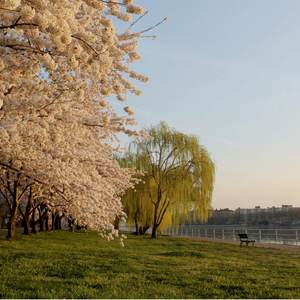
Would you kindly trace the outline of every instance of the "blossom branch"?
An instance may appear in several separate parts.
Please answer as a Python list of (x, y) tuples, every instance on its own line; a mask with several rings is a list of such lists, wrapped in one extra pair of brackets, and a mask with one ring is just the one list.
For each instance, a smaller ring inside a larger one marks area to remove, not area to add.
[(132, 23), (128, 29), (129, 29), (135, 25), (137, 22), (138, 24), (138, 21), (146, 15), (148, 14), (148, 11), (147, 11), (136, 20)]
[(87, 45), (91, 50), (97, 54), (98, 57), (99, 53), (89, 44), (84, 40), (80, 38), (73, 35), (70, 36), (81, 41)]
[(37, 24), (29, 23), (19, 23), (18, 25), (18, 23), (21, 18), (21, 16), (19, 16), (19, 17), (15, 22), (14, 24), (5, 26), (0, 26), (0, 29), (9, 29), (13, 28), (17, 26), (38, 26)]
[(44, 109), (49, 106), (53, 104), (54, 104), (54, 102), (64, 93), (60, 93), (54, 100), (49, 103), (46, 104), (42, 107), (37, 110), (37, 112), (42, 111), (40, 110)]
[(25, 177), (34, 181), (37, 183), (41, 184), (45, 184), (45, 183), (34, 178), (33, 178), (30, 176), (22, 172), (20, 171), (22, 170), (19, 170), (4, 163), (0, 162), (0, 166), (5, 167), (3, 168), (9, 169), (16, 172), (17, 173), (18, 173), (25, 176)]
[(139, 33), (144, 33), (153, 29), (158, 26), (164, 22), (167, 22), (168, 20), (167, 16), (166, 18), (165, 18), (159, 22), (155, 25), (152, 26), (145, 30), (140, 31)]

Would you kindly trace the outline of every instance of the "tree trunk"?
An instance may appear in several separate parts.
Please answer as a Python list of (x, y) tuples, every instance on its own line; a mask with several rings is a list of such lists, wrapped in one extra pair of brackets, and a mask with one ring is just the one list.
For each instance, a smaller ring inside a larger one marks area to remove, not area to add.
[(15, 237), (15, 231), (16, 219), (17, 215), (18, 207), (15, 203), (12, 212), (11, 210), (11, 215), (10, 219), (8, 223), (8, 234), (7, 238), (11, 238), (14, 239)]
[(49, 231), (50, 229), (50, 221), (49, 216), (48, 214), (45, 220), (45, 227), (46, 231)]
[(30, 218), (26, 218), (28, 219), (23, 219), (24, 221), (24, 230), (23, 234), (26, 235), (30, 235)]
[(55, 230), (55, 218), (56, 214), (52, 212), (52, 225), (51, 229), (54, 230)]
[(55, 230), (61, 230), (61, 223), (62, 217), (59, 217), (58, 214), (55, 216)]
[(159, 199), (158, 203), (155, 204), (154, 219), (153, 225), (151, 238), (155, 238), (157, 237), (157, 233), (158, 227), (159, 225), (157, 221), (158, 217), (158, 213), (159, 203), (160, 200)]
[(46, 213), (46, 209), (42, 207), (44, 206), (43, 205), (39, 205), (39, 210), (38, 208), (39, 214), (39, 221), (38, 219), (39, 225), (39, 230), (40, 232), (44, 232), (45, 230), (45, 217), (47, 217), (43, 215)]
[(120, 219), (117, 215), (114, 222), (114, 229), (120, 230), (119, 229), (120, 223)]
[(151, 238), (157, 238), (157, 234), (158, 226), (156, 223), (153, 225)]
[(33, 196), (32, 187), (30, 187), (29, 196), (29, 198), (26, 206), (25, 213), (21, 207), (19, 207), (19, 211), (20, 211), (23, 217), (24, 232), (22, 233), (25, 235), (30, 235), (30, 226), (31, 216), (31, 212), (33, 205)]
[(17, 215), (19, 203), (19, 198), (18, 192), (19, 194), (18, 186), (18, 182), (15, 181), (14, 183), (13, 196), (13, 201), (12, 205), (10, 209), (10, 219), (8, 225), (8, 234), (7, 238), (11, 238), (14, 239), (15, 237), (15, 228)]
[(35, 208), (33, 209), (32, 218), (32, 233), (36, 233), (35, 234), (38, 232), (37, 227), (37, 221), (36, 223), (37, 217), (37, 208)]
[(5, 217), (2, 217), (1, 228), (2, 229), (4, 229), (5, 223)]
[(44, 232), (45, 230), (45, 221), (43, 220), (42, 219), (39, 223), (39, 230), (40, 232)]
[(136, 231), (136, 235), (139, 235), (140, 232), (140, 228), (138, 227), (140, 227), (136, 217), (135, 218), (135, 223)]
[(45, 208), (43, 214), (42, 213), (42, 209), (39, 210), (39, 218), (37, 218), (37, 208), (35, 204), (35, 208), (33, 210), (32, 227), (32, 233), (37, 233), (37, 227), (39, 223), (39, 231), (45, 231), (45, 220), (48, 215), (48, 212)]

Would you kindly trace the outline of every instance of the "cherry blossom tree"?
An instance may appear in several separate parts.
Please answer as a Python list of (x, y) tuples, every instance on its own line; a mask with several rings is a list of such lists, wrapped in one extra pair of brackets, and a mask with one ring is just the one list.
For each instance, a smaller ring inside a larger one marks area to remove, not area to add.
[[(29, 1), (11, 0), (1, 0), (0, 5), (1, 14), (0, 21), (0, 94), (3, 104), (2, 110), (14, 109), (14, 106), (25, 105), (30, 101), (30, 106), (35, 108), (60, 102), (63, 98), (65, 90), (73, 93), (73, 97), (91, 97), (100, 101), (114, 93), (119, 101), (126, 101), (124, 96), (128, 91), (141, 96), (141, 91), (127, 79), (131, 78), (146, 83), (150, 78), (131, 69), (129, 65), (143, 57), (137, 52), (138, 38), (143, 35), (143, 31), (136, 33), (132, 32), (128, 29), (121, 33), (117, 32), (111, 17), (115, 17), (125, 22), (131, 22), (133, 14), (142, 14), (146, 11), (138, 5), (133, 4), (133, 0), (124, 0), (122, 4), (115, 1), (96, 1), (64, 0), (60, 1), (40, 0)], [(138, 136), (138, 133), (125, 128), (126, 118), (122, 118), (114, 125), (118, 125), (117, 131), (125, 131), (129, 134)], [(134, 113), (129, 105), (123, 108), (130, 116)], [(107, 109), (111, 108), (109, 102), (102, 102)], [(133, 120), (129, 118), (128, 122), (132, 124)], [(44, 78), (40, 75), (44, 73)]]
[(131, 27), (123, 32), (118, 32), (113, 20), (136, 23), (132, 19), (132, 15), (144, 16), (145, 10), (131, 0), (116, 1), (74, 0), (0, 0), (0, 174), (0, 191), (10, 208), (11, 218), (8, 237), (13, 238), (15, 217), (24, 195), (30, 196), (30, 190), (34, 189), (38, 199), (42, 202), (46, 210), (65, 212), (75, 218), (78, 225), (101, 229), (112, 227), (111, 222), (118, 216), (124, 216), (119, 196), (126, 189), (132, 186), (132, 170), (122, 169), (113, 158), (113, 149), (110, 142), (118, 139), (117, 134), (121, 131), (130, 136), (150, 138), (147, 132), (130, 130), (128, 126), (136, 124), (136, 120), (132, 117), (134, 113), (130, 106), (123, 106), (127, 116), (119, 116), (113, 109), (107, 97), (114, 93), (120, 102), (125, 101), (125, 94), (130, 92), (141, 96), (141, 90), (134, 86), (130, 79), (147, 82), (150, 78), (131, 69), (130, 64), (142, 58), (137, 51), (138, 40), (146, 31), (132, 32)]

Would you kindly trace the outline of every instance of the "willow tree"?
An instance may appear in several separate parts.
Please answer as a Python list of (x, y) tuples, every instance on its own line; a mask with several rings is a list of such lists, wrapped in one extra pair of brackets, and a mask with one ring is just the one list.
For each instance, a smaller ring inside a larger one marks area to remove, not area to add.
[(128, 152), (124, 154), (121, 165), (129, 167), (130, 165), (135, 167), (137, 171), (143, 172), (143, 175), (138, 175), (141, 181), (134, 191), (127, 191), (123, 196), (123, 202), (125, 210), (131, 219), (134, 213), (138, 215), (139, 220), (144, 226), (146, 220), (149, 220), (149, 214), (152, 214), (152, 238), (157, 237), (157, 232), (169, 223), (166, 218), (170, 220), (173, 224), (177, 225), (186, 220), (191, 220), (191, 211), (194, 218), (203, 221), (207, 220), (208, 214), (211, 209), (211, 202), (213, 189), (215, 170), (214, 164), (209, 154), (205, 148), (199, 144), (199, 138), (194, 135), (188, 135), (171, 128), (164, 122), (160, 122), (157, 126), (150, 126), (146, 131), (153, 139), (146, 139), (141, 142), (134, 140), (129, 144)]
[[(128, 226), (134, 225), (136, 229), (136, 235), (143, 234), (151, 227), (153, 222), (152, 217), (154, 213), (154, 207), (150, 200), (149, 195), (146, 189), (145, 180), (147, 180), (143, 173), (138, 172), (132, 177), (136, 177), (136, 181), (134, 189), (130, 188), (127, 189), (122, 197), (123, 208), (127, 215), (127, 222)], [(116, 157), (121, 167), (126, 168), (138, 169), (140, 170), (144, 169), (143, 165), (138, 164), (141, 162), (145, 163), (147, 156), (144, 157), (143, 160), (137, 160), (137, 156), (127, 151), (124, 155)]]

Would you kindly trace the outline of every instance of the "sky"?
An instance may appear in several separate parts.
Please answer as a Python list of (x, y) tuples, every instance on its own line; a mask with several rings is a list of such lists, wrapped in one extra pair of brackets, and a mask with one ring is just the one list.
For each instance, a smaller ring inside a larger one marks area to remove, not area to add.
[[(157, 124), (162, 120), (183, 133), (198, 135), (201, 143), (209, 152), (216, 166), (216, 176), (212, 202), (213, 209), (230, 208), (251, 208), (258, 205), (263, 208), (288, 204), (300, 208), (300, 28), (300, 0), (253, 0), (249, 1), (233, 0), (134, 0), (149, 11), (149, 15), (141, 19), (136, 26), (137, 30), (154, 25), (167, 16), (169, 20), (167, 24), (161, 24), (148, 34), (158, 34), (157, 40), (141, 39), (138, 49), (143, 57), (142, 61), (132, 64), (133, 69), (150, 77), (150, 83), (139, 83), (135, 84), (144, 91), (141, 97), (127, 94), (126, 103), (134, 109), (139, 128)], [(121, 136), (122, 146), (126, 145), (130, 139)], [(115, 99), (115, 106), (121, 105)]]

